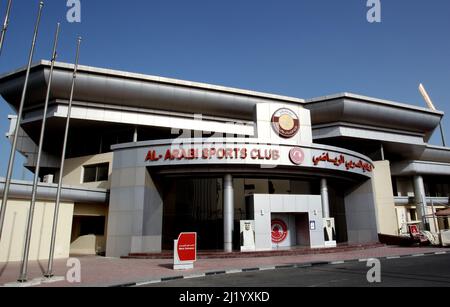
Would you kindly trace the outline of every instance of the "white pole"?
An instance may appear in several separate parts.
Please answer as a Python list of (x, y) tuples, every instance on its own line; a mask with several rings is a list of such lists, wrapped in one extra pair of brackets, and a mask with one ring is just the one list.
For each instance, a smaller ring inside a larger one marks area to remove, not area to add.
[(44, 105), (43, 120), (41, 128), (40, 138), (39, 145), (38, 154), (34, 178), (32, 193), (31, 207), (34, 208), (36, 203), (37, 193), (39, 178), (42, 150), (44, 142), (47, 114), (48, 106), (49, 102), (52, 83), (53, 79), (53, 75), (54, 67), (57, 55), (57, 47), (60, 28), (60, 23), (58, 23), (56, 29), (53, 50), (52, 54), (50, 72), (48, 84), (47, 89), (45, 104)]
[[(0, 224), (1, 229), (4, 221), (6, 207), (8, 199), (9, 189), (11, 181), (16, 148), (17, 144), (18, 136), (22, 115), (30, 71), (39, 28), (44, 2), (40, 0), (38, 14), (30, 54), (28, 66), (25, 79), (25, 83), (19, 110), (14, 136), (13, 145), (12, 145), (7, 177), (5, 185), (5, 189), (3, 199), (2, 213)], [(24, 251), (21, 267), (20, 275), (18, 281), (21, 282), (26, 282), (27, 278), (27, 271), (29, 251), (31, 236), (34, 208), (30, 207), (28, 217)]]
[(47, 271), (44, 275), (45, 277), (49, 278), (53, 276), (53, 264), (55, 244), (56, 238), (58, 219), (61, 196), (62, 185), (65, 160), (67, 143), (69, 129), (73, 98), (78, 67), (79, 56), (81, 40), (81, 37), (79, 37), (77, 43), (77, 49), (72, 81), (71, 89), (68, 108), (63, 145), (60, 168), (55, 207), (53, 221), (51, 242), (50, 255), (49, 257)]
[(224, 251), (231, 253), (233, 249), (232, 242), (233, 233), (234, 213), (234, 199), (233, 180), (231, 175), (227, 174), (224, 178), (224, 207), (223, 211), (224, 233)]
[(6, 34), (9, 24), (10, 13), (12, 4), (12, 0), (9, 0), (8, 3), (5, 17), (2, 29), (0, 36), (0, 54), (1, 54), (3, 47), (3, 45)]

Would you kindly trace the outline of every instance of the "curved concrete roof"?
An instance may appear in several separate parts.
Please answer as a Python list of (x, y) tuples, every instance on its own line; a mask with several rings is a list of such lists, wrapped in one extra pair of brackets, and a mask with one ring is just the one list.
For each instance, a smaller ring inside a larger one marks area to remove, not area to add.
[[(346, 93), (312, 99), (305, 101), (301, 99), (199, 83), (85, 66), (80, 66), (76, 86), (74, 100), (77, 101), (124, 106), (209, 115), (246, 120), (253, 120), (256, 103), (273, 102), (303, 104), (311, 110), (312, 124), (317, 125), (341, 122), (352, 123), (419, 133), (429, 136), (438, 125), (444, 113), (414, 106), (369, 97)], [(33, 66), (31, 74), (27, 100), (25, 108), (36, 106), (44, 101), (49, 74), (50, 62), (42, 61)], [(17, 110), (24, 81), (25, 68), (0, 76), (0, 94)], [(54, 81), (51, 92), (51, 99), (68, 100), (72, 75), (73, 65), (64, 63), (55, 64)]]
[[(300, 104), (305, 100), (295, 98), (193, 82), (105, 69), (83, 66), (79, 66), (74, 101), (80, 101), (119, 105), (203, 114), (242, 119), (252, 119), (255, 105), (262, 102), (271, 101)], [(45, 92), (49, 76), (50, 62), (42, 61), (32, 67), (28, 93), (27, 106), (42, 103), (45, 98)], [(0, 76), (0, 94), (14, 107), (18, 108), (25, 75), (25, 68)], [(68, 100), (72, 78), (73, 64), (56, 63), (55, 68), (51, 94), (53, 99)]]
[(406, 104), (346, 93), (339, 94), (312, 99), (306, 101), (306, 106), (311, 112), (312, 121), (314, 125), (319, 125), (340, 122), (352, 123), (399, 130), (403, 131), (416, 132), (429, 135), (436, 129), (444, 113), (439, 111), (435, 111)]
[(391, 169), (392, 174), (400, 176), (420, 174), (435, 175), (450, 175), (450, 148), (445, 147), (428, 145), (424, 149), (420, 156), (417, 157), (413, 160), (409, 160), (394, 162)]
[(418, 160), (428, 161), (439, 162), (450, 163), (450, 148), (442, 147), (438, 146), (434, 146), (428, 145), (425, 149), (421, 156)]

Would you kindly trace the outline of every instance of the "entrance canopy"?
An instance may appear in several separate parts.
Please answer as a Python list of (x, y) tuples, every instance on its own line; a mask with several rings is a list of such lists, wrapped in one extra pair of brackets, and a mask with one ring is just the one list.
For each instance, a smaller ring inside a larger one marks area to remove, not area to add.
[(133, 163), (130, 167), (156, 167), (209, 166), (238, 166), (242, 167), (259, 166), (267, 170), (274, 169), (279, 166), (295, 169), (316, 171), (321, 170), (336, 171), (362, 175), (371, 179), (374, 167), (372, 161), (367, 157), (358, 153), (335, 147), (316, 144), (301, 145), (283, 144), (275, 144), (262, 140), (252, 141), (248, 139), (230, 138), (221, 138), (213, 139), (174, 139), (122, 144), (113, 146), (115, 160), (114, 167), (122, 167), (121, 162), (128, 164)]

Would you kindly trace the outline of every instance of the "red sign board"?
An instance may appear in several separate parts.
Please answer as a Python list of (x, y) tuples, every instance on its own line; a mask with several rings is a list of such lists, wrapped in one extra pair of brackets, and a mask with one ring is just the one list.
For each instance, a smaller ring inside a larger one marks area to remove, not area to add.
[(272, 242), (276, 244), (282, 243), (282, 242), (286, 240), (288, 233), (288, 228), (286, 224), (283, 220), (279, 219), (273, 219), (271, 224), (272, 232)]
[(197, 234), (195, 233), (181, 233), (178, 238), (177, 250), (178, 256), (180, 261), (196, 261), (197, 239)]
[(414, 237), (420, 236), (420, 233), (418, 228), (417, 225), (409, 225), (409, 228), (411, 236)]

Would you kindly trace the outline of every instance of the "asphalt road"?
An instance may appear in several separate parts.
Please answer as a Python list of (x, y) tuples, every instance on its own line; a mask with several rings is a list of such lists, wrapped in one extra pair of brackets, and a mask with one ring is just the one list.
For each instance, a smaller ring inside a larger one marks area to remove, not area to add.
[(257, 271), (223, 275), (209, 276), (200, 278), (175, 280), (153, 285), (150, 287), (276, 287), (378, 287), (395, 287), (399, 286), (408, 287), (450, 287), (450, 255), (438, 255), (381, 260), (381, 283), (368, 283), (366, 275), (370, 268), (366, 262), (353, 262), (331, 265), (324, 265), (301, 268), (271, 270), (267, 271)]

